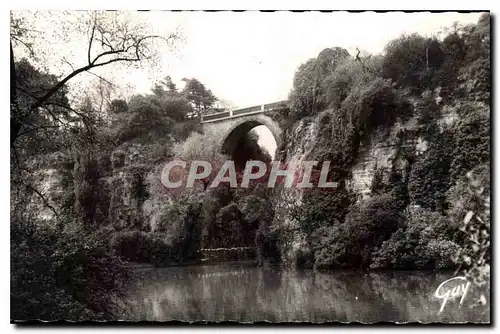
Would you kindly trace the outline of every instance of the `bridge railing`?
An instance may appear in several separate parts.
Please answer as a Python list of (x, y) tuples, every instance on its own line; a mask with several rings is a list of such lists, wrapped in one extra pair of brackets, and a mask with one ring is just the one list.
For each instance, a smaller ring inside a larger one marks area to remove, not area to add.
[(229, 111), (225, 112), (221, 112), (207, 115), (202, 116), (202, 122), (207, 121), (219, 119), (229, 117), (231, 116), (231, 112)]
[(258, 111), (263, 111), (263, 106), (259, 105), (257, 106), (255, 106), (241, 109), (235, 110), (234, 110), (232, 114), (235, 116), (239, 115), (253, 112)]
[(277, 109), (286, 106), (287, 101), (279, 101), (277, 102), (271, 103), (244, 108), (231, 111), (219, 112), (202, 116), (202, 122), (211, 121), (236, 116), (240, 116), (246, 114), (261, 112)]

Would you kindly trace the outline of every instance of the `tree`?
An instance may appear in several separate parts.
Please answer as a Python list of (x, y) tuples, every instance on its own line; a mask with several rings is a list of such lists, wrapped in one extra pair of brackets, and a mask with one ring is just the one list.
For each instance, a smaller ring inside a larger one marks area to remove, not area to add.
[(164, 89), (163, 85), (157, 83), (157, 84), (154, 85), (151, 90), (154, 95), (158, 97), (161, 97), (166, 93)]
[(177, 88), (175, 84), (172, 80), (170, 76), (166, 76), (162, 83), (167, 88), (169, 92), (173, 93), (177, 92)]
[[(11, 114), (11, 121), (17, 122), (21, 117), (24, 124), (23, 131), (17, 132), (17, 137), (25, 137), (26, 134), (32, 134), (37, 130), (43, 130), (47, 131), (49, 128), (56, 127), (57, 120), (63, 121), (61, 117), (65, 116), (69, 103), (67, 95), (67, 89), (64, 87), (51, 97), (45, 109), (49, 117), (43, 114), (37, 113), (30, 114), (26, 112), (30, 105), (36, 102), (38, 92), (42, 91), (53, 85), (57, 82), (57, 78), (53, 75), (36, 70), (28, 60), (24, 59), (13, 65), (18, 69), (15, 72), (16, 77), (13, 81), (15, 88), (11, 94), (15, 94), (15, 100), (13, 100), (13, 109), (19, 110), (23, 114)], [(65, 121), (71, 121), (67, 117)]]
[[(57, 23), (63, 37), (70, 38), (82, 37), (86, 42), (84, 51), (86, 62), (78, 64), (69, 62), (65, 57), (61, 57), (72, 69), (57, 76), (42, 67), (49, 59), (44, 59), (45, 45), (40, 44), (48, 34), (37, 31), (36, 13), (21, 12), (11, 14), (10, 48), (11, 90), (11, 120), (12, 186), (13, 192), (31, 198), (31, 194), (40, 198), (44, 206), (49, 208), (57, 216), (57, 206), (62, 203), (52, 203), (51, 195), (37, 188), (36, 177), (29, 177), (33, 170), (47, 168), (54, 156), (58, 162), (64, 160), (57, 172), (67, 173), (65, 158), (71, 160), (75, 151), (88, 156), (98, 151), (98, 142), (107, 138), (96, 129), (102, 119), (99, 113), (110, 99), (108, 85), (113, 84), (92, 71), (110, 65), (119, 64), (132, 65), (144, 60), (154, 61), (157, 54), (154, 41), (159, 40), (170, 44), (177, 40), (177, 35), (161, 36), (150, 33), (146, 25), (130, 20), (125, 13), (99, 12), (81, 12), (70, 15), (62, 12), (44, 12), (39, 15), (49, 15), (48, 21), (58, 14), (62, 21)], [(91, 73), (99, 79), (97, 89), (89, 94), (89, 88), (80, 96), (77, 91), (70, 95), (80, 97), (80, 101), (70, 100), (68, 83), (84, 73)], [(25, 201), (18, 195), (13, 198), (16, 205), (19, 201), (20, 207)], [(50, 64), (58, 59), (50, 54)]]
[(90, 12), (83, 15), (83, 25), (74, 27), (86, 32), (88, 38), (86, 64), (75, 65), (71, 64), (72, 71), (68, 73), (48, 87), (33, 95), (33, 101), (22, 111), (19, 103), (17, 93), (17, 79), (13, 43), (17, 45), (21, 44), (27, 48), (30, 54), (35, 55), (31, 42), (23, 39), (28, 29), (22, 26), (27, 22), (19, 18), (11, 19), (11, 46), (10, 51), (11, 73), (11, 148), (19, 134), (20, 130), (25, 124), (26, 118), (35, 113), (42, 112), (46, 106), (51, 104), (51, 98), (59, 92), (72, 79), (82, 73), (89, 72), (94, 69), (116, 63), (134, 63), (155, 58), (155, 49), (152, 42), (156, 40), (162, 40), (168, 43), (174, 42), (179, 37), (175, 34), (165, 36), (150, 34), (144, 25), (134, 23), (126, 18), (123, 13), (111, 12)]
[(349, 53), (344, 49), (337, 47), (333, 48), (327, 48), (320, 52), (317, 58), (310, 59), (305, 63), (300, 65), (294, 76), (292, 93), (290, 94), (290, 98), (292, 105), (292, 109), (297, 119), (304, 117), (322, 110), (328, 106), (325, 82), (325, 78), (332, 74), (338, 65), (349, 58)]
[(122, 99), (115, 99), (113, 100), (112, 100), (108, 108), (111, 113), (124, 113), (128, 111), (128, 105), (126, 101)]
[(170, 96), (177, 96), (182, 95), (177, 90), (177, 86), (173, 82), (170, 76), (167, 75), (164, 79), (161, 80), (153, 86), (151, 90), (152, 90), (153, 94), (159, 97), (163, 97), (167, 95)]
[(201, 117), (202, 113), (206, 112), (213, 106), (217, 99), (210, 90), (205, 87), (200, 81), (194, 78), (189, 79), (187, 78), (182, 79), (186, 82), (186, 84), (182, 92), (191, 103), (198, 117)]
[(445, 59), (445, 54), (439, 41), (434, 38), (426, 38), (416, 33), (409, 35), (404, 35), (389, 42), (385, 48), (385, 54), (382, 67), (382, 73), (384, 77), (390, 78), (399, 85), (411, 87), (415, 92), (421, 92), (427, 89), (433, 88), (431, 80), (433, 75), (440, 67)]

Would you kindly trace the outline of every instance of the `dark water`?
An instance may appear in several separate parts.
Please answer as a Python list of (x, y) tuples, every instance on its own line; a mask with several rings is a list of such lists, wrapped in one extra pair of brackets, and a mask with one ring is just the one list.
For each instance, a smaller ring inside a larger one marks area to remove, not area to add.
[[(329, 321), (370, 323), (377, 322), (489, 322), (489, 305), (471, 308), (480, 293), (476, 288), (469, 291), (460, 309), (458, 299), (448, 301), (443, 311), (438, 314), (442, 302), (432, 295), (442, 282), (453, 277), (453, 273), (400, 272), (382, 273), (342, 272), (322, 273), (312, 271), (294, 271), (269, 267), (259, 268), (241, 264), (213, 265), (154, 269), (144, 270), (136, 287), (131, 289), (123, 320), (167, 321), (172, 320), (190, 321), (289, 322), (325, 322)], [(489, 298), (489, 289), (485, 292)]]

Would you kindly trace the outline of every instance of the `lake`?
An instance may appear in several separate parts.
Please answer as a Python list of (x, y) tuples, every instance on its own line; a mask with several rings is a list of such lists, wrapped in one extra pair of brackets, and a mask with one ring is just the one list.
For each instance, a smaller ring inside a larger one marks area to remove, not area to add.
[[(140, 269), (140, 277), (129, 292), (123, 320), (171, 321), (175, 320), (192, 322), (196, 321), (281, 322), (359, 322), (363, 323), (386, 322), (490, 322), (489, 303), (485, 306), (471, 307), (480, 292), (472, 286), (460, 308), (458, 298), (447, 302), (442, 312), (438, 313), (443, 301), (433, 296), (440, 283), (454, 277), (453, 273), (397, 272), (368, 273), (353, 271), (316, 272), (312, 270), (295, 271), (274, 267), (257, 267), (244, 263)], [(489, 297), (489, 288), (483, 292)]]

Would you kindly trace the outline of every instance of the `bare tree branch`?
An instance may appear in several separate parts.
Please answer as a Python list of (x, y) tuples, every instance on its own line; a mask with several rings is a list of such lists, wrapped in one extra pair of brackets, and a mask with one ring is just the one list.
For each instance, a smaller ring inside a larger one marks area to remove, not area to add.
[(86, 71), (90, 74), (91, 74), (95, 76), (101, 80), (105, 82), (109, 85), (113, 87), (119, 87), (119, 86), (115, 84), (103, 77), (95, 73), (90, 71), (91, 70)]
[(59, 128), (59, 126), (55, 125), (57, 126), (40, 126), (33, 128), (31, 128), (22, 132), (18, 134), (18, 138), (26, 134), (31, 132), (41, 130), (39, 129), (55, 128)]
[(11, 38), (18, 43), (19, 43), (25, 47), (28, 51), (28, 53), (31, 57), (35, 58), (35, 54), (33, 48), (31, 44), (26, 42), (19, 38), (15, 35), (11, 35)]
[(28, 184), (25, 184), (27, 188), (31, 190), (37, 194), (42, 200), (45, 206), (49, 208), (54, 214), (57, 218), (58, 216), (58, 214), (54, 207), (51, 205), (42, 193), (32, 186)]
[(89, 40), (88, 51), (88, 64), (92, 63), (91, 62), (91, 52), (92, 44), (94, 39), (94, 35), (96, 26), (96, 20), (95, 15), (93, 15), (93, 19), (92, 26), (91, 35)]
[[(144, 26), (135, 24), (131, 26), (128, 20), (121, 21), (114, 17), (105, 15), (101, 18), (98, 14), (93, 13), (91, 17), (87, 22), (90, 26), (87, 30), (89, 37), (87, 49), (87, 64), (78, 68), (78, 66), (73, 66), (67, 59), (63, 59), (71, 68), (72, 72), (68, 74), (52, 86), (39, 94), (39, 96), (32, 96), (34, 100), (28, 108), (28, 114), (36, 112), (37, 109), (48, 103), (51, 98), (72, 79), (80, 73), (87, 72), (110, 84), (110, 82), (97, 74), (89, 70), (114, 63), (123, 62), (131, 63), (140, 61), (148, 58), (150, 54), (148, 46), (145, 42), (152, 39), (159, 39), (167, 41), (167, 42), (176, 37), (176, 34), (172, 34), (167, 37), (156, 35), (147, 35)], [(14, 122), (11, 127), (14, 131), (12, 131), (11, 142), (15, 140), (20, 129), (20, 126)], [(48, 108), (47, 110), (55, 120), (60, 121)], [(15, 35), (11, 33), (11, 40), (17, 41)], [(20, 40), (26, 47), (30, 47), (30, 45)], [(94, 58), (92, 54), (94, 52), (98, 53)], [(97, 48), (101, 52), (95, 52)]]
[[(76, 70), (69, 74), (50, 89), (49, 89), (47, 93), (37, 100), (31, 107), (32, 110), (38, 108), (44, 103), (54, 94), (61, 88), (71, 79), (80, 73), (87, 71), (90, 69), (106, 65), (113, 63), (122, 61), (129, 62), (135, 62), (141, 60), (138, 52), (139, 48), (136, 46), (136, 58), (114, 58), (102, 63), (97, 63), (99, 64), (92, 63)], [(104, 54), (98, 56), (93, 60), (95, 61)], [(109, 52), (105, 53), (109, 55)]]
[(73, 71), (75, 70), (73, 64), (70, 63), (66, 58), (67, 57), (63, 57), (63, 61), (69, 65)]

